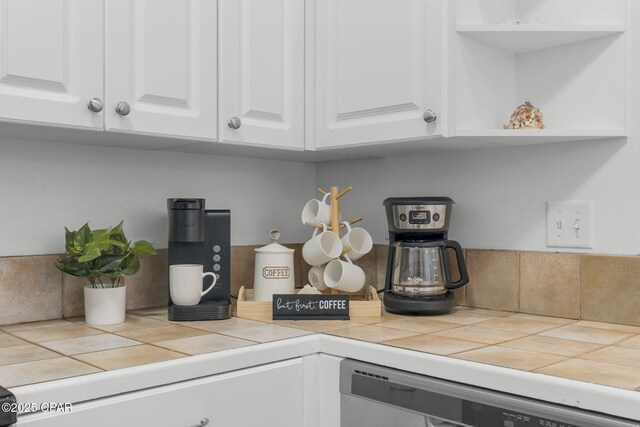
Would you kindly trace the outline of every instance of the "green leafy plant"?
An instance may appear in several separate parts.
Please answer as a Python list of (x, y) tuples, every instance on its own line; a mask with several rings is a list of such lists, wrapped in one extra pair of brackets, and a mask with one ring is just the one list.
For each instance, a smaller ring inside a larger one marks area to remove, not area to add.
[[(138, 255), (145, 254), (155, 255), (157, 252), (149, 242), (143, 240), (132, 243), (126, 239), (121, 222), (115, 227), (107, 229), (91, 230), (87, 222), (78, 231), (71, 231), (65, 227), (65, 254), (59, 257), (56, 264), (57, 268), (63, 272), (78, 277), (86, 277), (93, 288), (106, 288), (123, 286), (123, 278), (137, 273), (140, 268)], [(109, 279), (110, 283), (103, 283), (105, 278)]]

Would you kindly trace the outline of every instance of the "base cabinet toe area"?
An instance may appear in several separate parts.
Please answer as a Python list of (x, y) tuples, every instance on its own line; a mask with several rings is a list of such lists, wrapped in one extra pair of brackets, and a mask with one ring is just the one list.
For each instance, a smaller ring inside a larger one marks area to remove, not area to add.
[(303, 364), (301, 358), (280, 362), (134, 392), (74, 405), (72, 412), (61, 414), (39, 414), (20, 416), (16, 427), (102, 427), (125, 426), (186, 427), (198, 426), (217, 427), (259, 427), (263, 426), (298, 427), (303, 426)]

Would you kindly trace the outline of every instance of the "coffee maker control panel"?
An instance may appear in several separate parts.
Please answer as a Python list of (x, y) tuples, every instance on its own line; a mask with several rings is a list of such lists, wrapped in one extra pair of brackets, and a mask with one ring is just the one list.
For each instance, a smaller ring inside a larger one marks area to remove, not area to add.
[(401, 230), (436, 230), (445, 229), (447, 210), (447, 205), (418, 205), (412, 204), (410, 205), (396, 205), (392, 206), (393, 220), (395, 228)]

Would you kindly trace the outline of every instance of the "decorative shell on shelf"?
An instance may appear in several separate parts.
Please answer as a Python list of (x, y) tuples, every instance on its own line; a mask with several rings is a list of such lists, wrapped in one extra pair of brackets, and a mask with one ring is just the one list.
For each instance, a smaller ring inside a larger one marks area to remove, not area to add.
[(504, 129), (544, 129), (543, 116), (539, 109), (535, 107), (527, 100), (525, 103), (517, 107), (517, 108), (511, 116), (509, 124), (503, 125)]

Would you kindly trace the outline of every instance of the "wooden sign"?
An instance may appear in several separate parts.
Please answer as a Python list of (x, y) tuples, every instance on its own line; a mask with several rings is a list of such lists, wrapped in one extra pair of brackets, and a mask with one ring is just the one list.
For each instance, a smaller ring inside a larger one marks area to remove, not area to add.
[(349, 320), (349, 295), (343, 295), (303, 294), (274, 294), (272, 311), (273, 315), (273, 320)]

